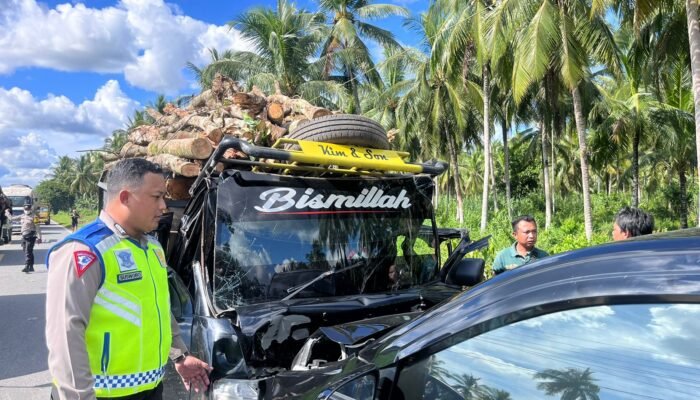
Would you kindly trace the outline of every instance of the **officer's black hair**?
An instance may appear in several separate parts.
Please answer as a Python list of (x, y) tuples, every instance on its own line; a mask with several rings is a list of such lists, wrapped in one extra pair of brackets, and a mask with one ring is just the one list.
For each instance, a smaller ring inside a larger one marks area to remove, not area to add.
[(163, 174), (162, 168), (156, 164), (141, 158), (130, 158), (119, 161), (110, 171), (106, 179), (107, 193), (110, 199), (119, 193), (123, 188), (131, 188), (139, 186), (143, 181), (144, 176), (149, 173)]
[(516, 217), (511, 223), (513, 232), (517, 232), (517, 228), (518, 224), (522, 221), (524, 221), (536, 224), (536, 221), (534, 217), (530, 215), (523, 215)]
[(615, 223), (619, 226), (620, 230), (626, 233), (631, 237), (649, 234), (653, 232), (654, 226), (654, 220), (652, 215), (638, 208), (630, 207), (624, 207), (615, 215)]

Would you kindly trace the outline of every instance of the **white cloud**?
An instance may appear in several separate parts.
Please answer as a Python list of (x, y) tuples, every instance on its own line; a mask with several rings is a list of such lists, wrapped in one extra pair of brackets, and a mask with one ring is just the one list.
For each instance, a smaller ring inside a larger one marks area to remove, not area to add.
[(161, 0), (121, 0), (116, 6), (99, 9), (89, 8), (82, 4), (61, 4), (50, 10), (33, 0), (7, 0), (10, 4), (4, 4), (0, 12), (0, 73), (9, 74), (17, 68), (35, 66), (67, 71), (79, 71), (123, 73), (130, 84), (144, 89), (173, 95), (188, 85), (182, 72), (187, 61), (200, 65), (204, 64), (208, 58), (207, 48), (214, 47), (220, 50), (233, 49), (245, 49), (249, 47), (240, 37), (237, 31), (225, 27), (208, 24), (181, 14), (180, 10), (165, 3)]
[(97, 90), (93, 99), (76, 104), (64, 96), (49, 95), (44, 99), (37, 99), (29, 91), (14, 87), (10, 89), (0, 88), (0, 162), (0, 184), (23, 183), (34, 185), (47, 174), (59, 155), (77, 156), (76, 151), (102, 147), (104, 140), (114, 130), (124, 126), (128, 118), (139, 105), (124, 94), (117, 81), (110, 80)]

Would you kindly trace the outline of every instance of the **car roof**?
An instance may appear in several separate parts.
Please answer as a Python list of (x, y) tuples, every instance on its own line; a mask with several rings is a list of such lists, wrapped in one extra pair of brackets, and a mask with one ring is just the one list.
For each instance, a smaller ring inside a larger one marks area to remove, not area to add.
[(426, 313), (379, 340), (366, 350), (368, 356), (387, 364), (410, 356), (476, 325), (505, 316), (510, 324), (520, 313), (523, 320), (530, 317), (519, 311), (553, 308), (574, 308), (613, 302), (700, 302), (700, 228), (686, 230), (654, 235), (595, 246), (548, 257), (499, 275), (457, 296)]

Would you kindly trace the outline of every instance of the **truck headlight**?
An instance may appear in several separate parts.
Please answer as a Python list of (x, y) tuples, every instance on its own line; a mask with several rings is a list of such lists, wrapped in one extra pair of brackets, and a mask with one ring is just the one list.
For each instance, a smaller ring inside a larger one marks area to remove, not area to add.
[(227, 379), (223, 378), (214, 382), (212, 388), (213, 400), (259, 400), (259, 388), (257, 380), (249, 380)]

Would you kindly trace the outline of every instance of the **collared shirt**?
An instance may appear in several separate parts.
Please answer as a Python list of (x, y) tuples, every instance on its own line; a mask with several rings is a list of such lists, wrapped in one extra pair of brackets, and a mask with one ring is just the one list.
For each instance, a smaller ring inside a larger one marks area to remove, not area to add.
[(41, 232), (38, 227), (37, 222), (37, 218), (35, 214), (31, 212), (25, 212), (19, 216), (20, 223), (21, 227), (21, 235), (24, 236), (34, 232), (41, 238)]
[(499, 274), (508, 270), (513, 269), (539, 259), (549, 256), (547, 252), (535, 247), (529, 252), (522, 256), (517, 250), (517, 241), (514, 244), (502, 250), (496, 256), (492, 268), (495, 274)]
[[(78, 276), (73, 254), (78, 251), (93, 252), (88, 246), (76, 241), (68, 241), (52, 251), (49, 260), (50, 267), (47, 281), (46, 324), (46, 337), (49, 354), (48, 363), (50, 372), (57, 385), (60, 399), (85, 399), (92, 400), (96, 398), (93, 388), (94, 379), (90, 369), (85, 338), (85, 334), (93, 302), (102, 281), (102, 269), (97, 265), (92, 265)], [(171, 313), (172, 345), (169, 358), (173, 359), (186, 351), (187, 347), (180, 335), (179, 325)], [(127, 237), (115, 227), (115, 222), (104, 210), (99, 217), (109, 229), (121, 238)], [(147, 237), (141, 237), (138, 241), (142, 246), (146, 246), (148, 241)]]

